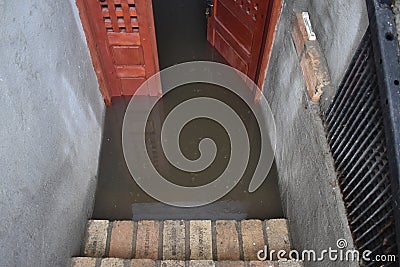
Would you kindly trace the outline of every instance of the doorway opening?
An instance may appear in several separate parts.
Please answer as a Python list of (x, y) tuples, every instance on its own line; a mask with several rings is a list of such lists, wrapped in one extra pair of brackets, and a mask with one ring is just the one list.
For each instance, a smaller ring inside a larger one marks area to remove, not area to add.
[(207, 18), (205, 14), (207, 3), (203, 0), (153, 0), (153, 9), (157, 43), (159, 58), (159, 62), (160, 70), (181, 63), (189, 61), (213, 61), (227, 64), (227, 62), (207, 40)]

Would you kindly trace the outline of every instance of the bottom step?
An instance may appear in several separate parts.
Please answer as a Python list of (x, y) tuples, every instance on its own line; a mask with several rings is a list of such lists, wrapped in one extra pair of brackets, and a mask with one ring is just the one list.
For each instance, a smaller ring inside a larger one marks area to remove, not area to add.
[(77, 258), (72, 258), (71, 262), (70, 267), (302, 267), (303, 263), (299, 261), (228, 261), (195, 260), (188, 261), (168, 260), (162, 261), (158, 260), (140, 259), (135, 259), (131, 260), (116, 258), (102, 258), (79, 257), (75, 257)]
[[(287, 219), (272, 219), (267, 221), (255, 220), (244, 220), (240, 221), (226, 220), (193, 220), (187, 221), (181, 220), (173, 221), (169, 220), (163, 221), (124, 221), (92, 220), (88, 222), (87, 231), (81, 256), (99, 258), (149, 259), (154, 260), (204, 260), (227, 261), (250, 261), (258, 260), (257, 253), (261, 250), (265, 250), (268, 243), (268, 250), (277, 252), (281, 250), (289, 252), (291, 249)], [(277, 256), (275, 252), (272, 256), (268, 254), (268, 260), (276, 260)]]

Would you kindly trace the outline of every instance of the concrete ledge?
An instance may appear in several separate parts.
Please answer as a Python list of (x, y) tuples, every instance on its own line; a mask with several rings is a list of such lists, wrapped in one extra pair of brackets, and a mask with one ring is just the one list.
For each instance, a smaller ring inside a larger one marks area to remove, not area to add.
[[(278, 25), (275, 42), (272, 53), (263, 91), (269, 103), (275, 119), (277, 130), (276, 164), (278, 169), (279, 179), (279, 184), (285, 215), (288, 219), (292, 247), (298, 251), (309, 250), (321, 251), (330, 247), (337, 248), (336, 243), (338, 239), (346, 239), (349, 245), (348, 249), (354, 248), (346, 216), (341, 194), (336, 182), (336, 175), (332, 159), (326, 139), (321, 114), (321, 105), (311, 101), (307, 88), (307, 82), (299, 58), (302, 49), (296, 48), (295, 43), (292, 38), (293, 20), (295, 12), (308, 11), (321, 49), (327, 60), (327, 66), (332, 80), (328, 90), (334, 93), (365, 31), (367, 24), (367, 19), (364, 2), (339, 0), (330, 2), (322, 1), (299, 1), (289, 0), (283, 5), (281, 18)], [(335, 262), (327, 260), (320, 262), (307, 262), (305, 265), (318, 267), (357, 266), (355, 262)], [(325, 93), (321, 96), (321, 101), (328, 107), (330, 101)], [(307, 44), (300, 41), (298, 47), (306, 48)], [(302, 38), (303, 34), (297, 34)]]

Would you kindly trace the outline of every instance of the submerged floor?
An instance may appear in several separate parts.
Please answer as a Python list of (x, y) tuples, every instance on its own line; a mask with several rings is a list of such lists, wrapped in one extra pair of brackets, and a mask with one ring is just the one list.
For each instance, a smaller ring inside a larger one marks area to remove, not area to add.
[[(228, 194), (217, 202), (198, 208), (178, 208), (167, 206), (153, 199), (140, 189), (131, 176), (124, 160), (121, 141), (123, 117), (130, 98), (126, 97), (114, 98), (112, 107), (107, 107), (103, 140), (100, 159), (99, 173), (93, 218), (115, 220), (132, 219), (136, 220), (145, 219), (243, 219), (254, 218), (265, 219), (282, 217), (282, 211), (277, 182), (277, 173), (274, 165), (265, 183), (256, 192), (249, 194), (247, 190), (252, 174), (258, 161), (260, 136), (254, 125), (254, 118), (244, 103), (226, 90), (206, 84), (191, 84), (179, 88), (163, 98), (163, 110), (152, 115), (162, 117), (181, 101), (192, 97), (207, 96), (217, 98), (229, 104), (241, 117), (250, 131), (251, 149), (250, 161), (241, 182)], [(204, 15), (204, 1), (186, 0), (173, 0), (169, 1), (153, 0), (160, 65), (162, 69), (182, 62), (196, 60), (206, 60), (224, 62), (223, 58), (209, 45), (206, 39), (206, 19)], [(212, 165), (201, 173), (196, 174), (183, 172), (169, 166), (159, 146), (153, 147), (157, 156), (158, 170), (171, 181), (181, 185), (194, 186), (205, 184), (216, 178), (223, 170), (229, 160), (230, 151), (229, 138), (221, 126), (206, 119), (198, 119), (186, 125), (180, 137), (182, 152), (189, 158), (196, 158), (198, 154), (198, 141), (206, 137), (212, 138), (218, 146), (218, 152), (216, 158)], [(160, 125), (155, 124), (155, 133), (160, 132)], [(149, 137), (156, 140), (160, 137), (156, 134)]]

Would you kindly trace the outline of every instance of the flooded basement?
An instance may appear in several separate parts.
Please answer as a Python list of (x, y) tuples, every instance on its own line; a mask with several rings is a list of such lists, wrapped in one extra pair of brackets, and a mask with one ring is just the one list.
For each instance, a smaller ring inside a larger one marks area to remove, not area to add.
[[(102, 146), (101, 150), (98, 182), (93, 217), (95, 219), (123, 220), (162, 219), (232, 219), (236, 220), (254, 218), (260, 219), (279, 218), (283, 216), (279, 194), (276, 168), (274, 164), (263, 185), (255, 192), (250, 194), (247, 190), (260, 155), (260, 134), (254, 116), (242, 100), (229, 91), (214, 85), (198, 83), (179, 87), (165, 95), (152, 113), (153, 131), (146, 135), (146, 139), (152, 140), (147, 148), (151, 153), (150, 158), (159, 172), (170, 181), (183, 186), (197, 186), (209, 183), (221, 174), (229, 161), (230, 151), (229, 137), (222, 126), (209, 119), (196, 119), (185, 125), (179, 137), (181, 151), (189, 159), (196, 159), (199, 155), (198, 145), (200, 140), (207, 138), (213, 139), (219, 150), (211, 166), (198, 173), (190, 173), (182, 171), (169, 164), (159, 144), (161, 126), (158, 122), (163, 120), (168, 113), (181, 102), (194, 97), (212, 97), (223, 101), (235, 110), (245, 124), (251, 144), (249, 161), (245, 173), (237, 186), (223, 198), (206, 206), (195, 208), (179, 208), (160, 203), (143, 192), (133, 179), (126, 165), (122, 149), (122, 126), (125, 112), (131, 97), (113, 98), (113, 105), (107, 108), (106, 113)], [(206, 19), (204, 15), (205, 5), (203, 1), (174, 0), (170, 1), (154, 0), (153, 4), (160, 65), (161, 69), (186, 61), (201, 60), (215, 61), (224, 63), (223, 59), (206, 40)]]

